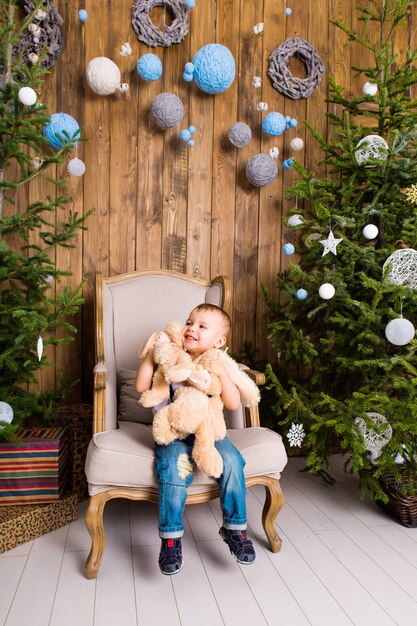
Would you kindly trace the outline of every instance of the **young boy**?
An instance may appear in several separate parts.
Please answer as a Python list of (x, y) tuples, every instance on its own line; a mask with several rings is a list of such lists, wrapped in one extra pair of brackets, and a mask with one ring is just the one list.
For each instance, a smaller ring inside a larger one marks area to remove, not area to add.
[[(194, 442), (194, 434), (183, 440), (176, 440), (165, 446), (156, 445), (156, 470), (159, 482), (159, 531), (161, 539), (161, 548), (159, 558), (159, 567), (163, 574), (172, 575), (177, 573), (183, 568), (181, 541), (184, 529), (182, 516), (187, 495), (187, 488), (192, 482), (194, 465), (192, 459), (192, 449)], [(227, 438), (214, 443), (223, 460), (223, 472), (218, 480), (221, 506), (223, 514), (223, 525), (219, 533), (239, 563), (248, 564), (255, 560), (255, 553), (252, 542), (246, 537), (246, 489), (243, 470), (245, 462), (240, 453)], [(183, 346), (193, 359), (210, 349), (224, 346), (230, 327), (230, 319), (226, 312), (214, 305), (200, 304), (192, 310), (183, 329)], [(231, 410), (236, 409), (240, 403), (239, 391), (219, 359), (213, 356), (205, 366), (209, 372), (217, 375), (220, 379), (222, 387), (222, 400), (225, 407)], [(140, 394), (150, 388), (154, 370), (153, 354), (151, 350), (139, 365), (136, 382), (136, 389)]]

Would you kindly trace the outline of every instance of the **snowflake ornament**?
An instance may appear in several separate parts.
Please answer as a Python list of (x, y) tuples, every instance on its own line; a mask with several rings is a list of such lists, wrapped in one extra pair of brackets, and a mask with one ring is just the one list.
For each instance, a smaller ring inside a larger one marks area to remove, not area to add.
[(328, 253), (331, 252), (335, 255), (337, 255), (336, 246), (342, 241), (341, 237), (340, 239), (335, 239), (332, 231), (331, 229), (327, 239), (325, 240), (320, 240), (320, 242), (323, 246), (324, 250), (322, 256), (324, 256)]
[(292, 423), (291, 427), (286, 436), (289, 440), (289, 444), (292, 448), (296, 446), (301, 447), (303, 439), (305, 438), (306, 434), (304, 430), (303, 424), (299, 423)]
[(413, 204), (417, 204), (417, 184), (414, 184), (404, 190), (404, 194), (409, 202)]

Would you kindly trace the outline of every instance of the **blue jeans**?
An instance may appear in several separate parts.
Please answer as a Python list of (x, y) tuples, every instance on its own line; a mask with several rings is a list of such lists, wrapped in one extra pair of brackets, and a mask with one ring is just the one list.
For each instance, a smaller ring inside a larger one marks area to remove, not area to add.
[[(156, 470), (159, 481), (159, 535), (164, 538), (177, 538), (183, 535), (184, 527), (182, 518), (187, 496), (187, 488), (193, 480), (193, 471), (195, 467), (192, 457), (192, 450), (195, 437), (191, 435), (184, 440), (176, 440), (167, 445), (156, 445)], [(218, 481), (221, 507), (223, 514), (223, 525), (230, 529), (246, 529), (247, 524), (246, 513), (246, 488), (243, 469), (246, 462), (240, 453), (228, 439), (223, 439), (214, 443), (223, 460), (223, 472)]]

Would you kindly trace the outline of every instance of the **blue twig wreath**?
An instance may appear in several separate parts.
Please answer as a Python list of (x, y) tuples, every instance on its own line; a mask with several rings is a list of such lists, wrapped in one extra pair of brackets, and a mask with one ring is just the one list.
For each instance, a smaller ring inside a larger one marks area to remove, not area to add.
[[(136, 0), (132, 8), (132, 25), (138, 39), (151, 47), (168, 47), (175, 43), (179, 43), (184, 39), (188, 32), (188, 12), (184, 2), (177, 0)], [(165, 6), (171, 10), (173, 17), (172, 23), (168, 26), (164, 26), (162, 31), (153, 23), (150, 17), (150, 11), (156, 6)]]
[[(24, 62), (29, 65), (37, 62), (38, 58), (42, 58), (42, 65), (48, 69), (52, 67), (61, 55), (64, 45), (62, 34), (60, 28), (64, 20), (59, 13), (51, 0), (45, 0), (38, 9), (33, 19), (26, 30), (22, 34), (20, 41), (16, 46), (15, 51), (17, 54), (22, 53)], [(27, 0), (19, 0), (19, 5), (21, 5), (27, 14), (32, 14), (36, 7), (40, 3)]]
[[(273, 51), (269, 58), (270, 63), (268, 73), (271, 78), (273, 86), (276, 90), (294, 100), (303, 99), (309, 97), (317, 88), (321, 82), (325, 67), (316, 49), (307, 41), (301, 38), (290, 38), (285, 41)], [(304, 64), (307, 71), (307, 77), (302, 79), (293, 76), (289, 70), (288, 63), (291, 56), (297, 56)]]

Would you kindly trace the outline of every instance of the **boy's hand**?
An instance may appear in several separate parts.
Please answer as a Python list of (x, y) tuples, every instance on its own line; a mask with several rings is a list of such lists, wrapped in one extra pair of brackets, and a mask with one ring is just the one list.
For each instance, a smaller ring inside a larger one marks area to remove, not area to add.
[(204, 359), (204, 365), (205, 369), (211, 373), (217, 375), (220, 379), (227, 373), (225, 368), (222, 362), (220, 350), (212, 353)]

